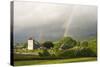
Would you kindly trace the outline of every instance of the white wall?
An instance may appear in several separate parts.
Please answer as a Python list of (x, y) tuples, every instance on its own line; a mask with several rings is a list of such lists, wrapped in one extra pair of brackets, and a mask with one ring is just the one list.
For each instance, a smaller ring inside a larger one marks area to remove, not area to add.
[(28, 50), (33, 50), (33, 45), (34, 47), (33, 43), (33, 40), (28, 40)]

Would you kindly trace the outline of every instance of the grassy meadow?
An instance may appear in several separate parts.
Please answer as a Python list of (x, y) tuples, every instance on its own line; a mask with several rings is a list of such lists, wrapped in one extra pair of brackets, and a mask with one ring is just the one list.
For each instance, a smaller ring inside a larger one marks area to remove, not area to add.
[(52, 64), (65, 63), (77, 62), (81, 62), (92, 61), (96, 61), (97, 60), (96, 57), (84, 57), (80, 58), (75, 58), (65, 59), (61, 59), (47, 60), (27, 60), (19, 61), (15, 61), (15, 66), (26, 65), (34, 65), (47, 64)]
[(96, 38), (93, 38), (88, 40), (82, 41), (78, 41), (70, 37), (65, 37), (60, 40), (55, 42), (47, 41), (39, 45), (42, 45), (43, 48), (41, 49), (27, 50), (26, 47), (27, 49), (27, 44), (25, 43), (22, 48), (18, 49), (19, 48), (15, 49), (14, 58), (14, 65), (17, 66), (28, 65), (32, 65), (47, 64), (54, 64), (63, 63), (78, 62), (92, 61), (96, 61), (97, 59), (97, 42)]

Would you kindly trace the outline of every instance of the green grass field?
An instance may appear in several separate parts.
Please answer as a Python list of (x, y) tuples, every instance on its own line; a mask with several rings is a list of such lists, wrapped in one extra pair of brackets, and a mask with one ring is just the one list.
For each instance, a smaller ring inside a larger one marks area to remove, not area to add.
[(82, 58), (75, 58), (67, 59), (63, 59), (49, 60), (28, 60), (18, 61), (14, 61), (14, 65), (17, 66), (30, 65), (34, 65), (47, 64), (52, 64), (65, 63), (78, 62), (92, 61), (96, 61), (98, 59), (95, 57), (86, 57)]

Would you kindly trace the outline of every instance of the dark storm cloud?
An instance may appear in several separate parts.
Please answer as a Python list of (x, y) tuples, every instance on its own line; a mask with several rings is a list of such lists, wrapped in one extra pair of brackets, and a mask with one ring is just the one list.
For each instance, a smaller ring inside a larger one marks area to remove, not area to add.
[[(97, 13), (96, 10), (97, 8), (93, 6), (89, 6), (73, 5), (68, 5), (54, 4), (42, 3), (26, 2), (15, 2), (14, 5), (14, 37), (15, 41), (19, 42), (26, 41), (30, 37), (34, 37), (34, 39), (39, 40), (41, 40), (42, 37), (44, 40), (50, 40), (54, 41), (60, 39), (64, 34), (66, 28), (67, 30), (67, 34), (72, 36), (74, 37), (78, 37), (77, 34), (80, 34), (81, 38), (82, 36), (95, 35), (96, 31), (95, 32), (96, 28), (96, 17), (97, 19), (96, 14)], [(75, 11), (73, 11), (73, 9), (74, 7), (75, 9)], [(69, 23), (69, 19), (71, 20)], [(76, 6), (78, 8), (75, 8)], [(69, 17), (72, 16), (74, 17)], [(71, 15), (72, 14), (74, 15)]]
[(72, 36), (77, 39), (85, 39), (89, 37), (96, 37), (97, 31), (97, 7), (85, 6), (79, 6), (75, 12), (73, 16), (72, 21), (70, 23), (68, 28), (69, 28), (67, 32), (68, 35)]

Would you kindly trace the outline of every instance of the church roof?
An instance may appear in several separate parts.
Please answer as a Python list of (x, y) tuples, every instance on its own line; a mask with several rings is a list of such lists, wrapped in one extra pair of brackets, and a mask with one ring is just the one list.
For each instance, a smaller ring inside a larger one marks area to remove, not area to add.
[(31, 37), (27, 40), (33, 40), (33, 38)]

